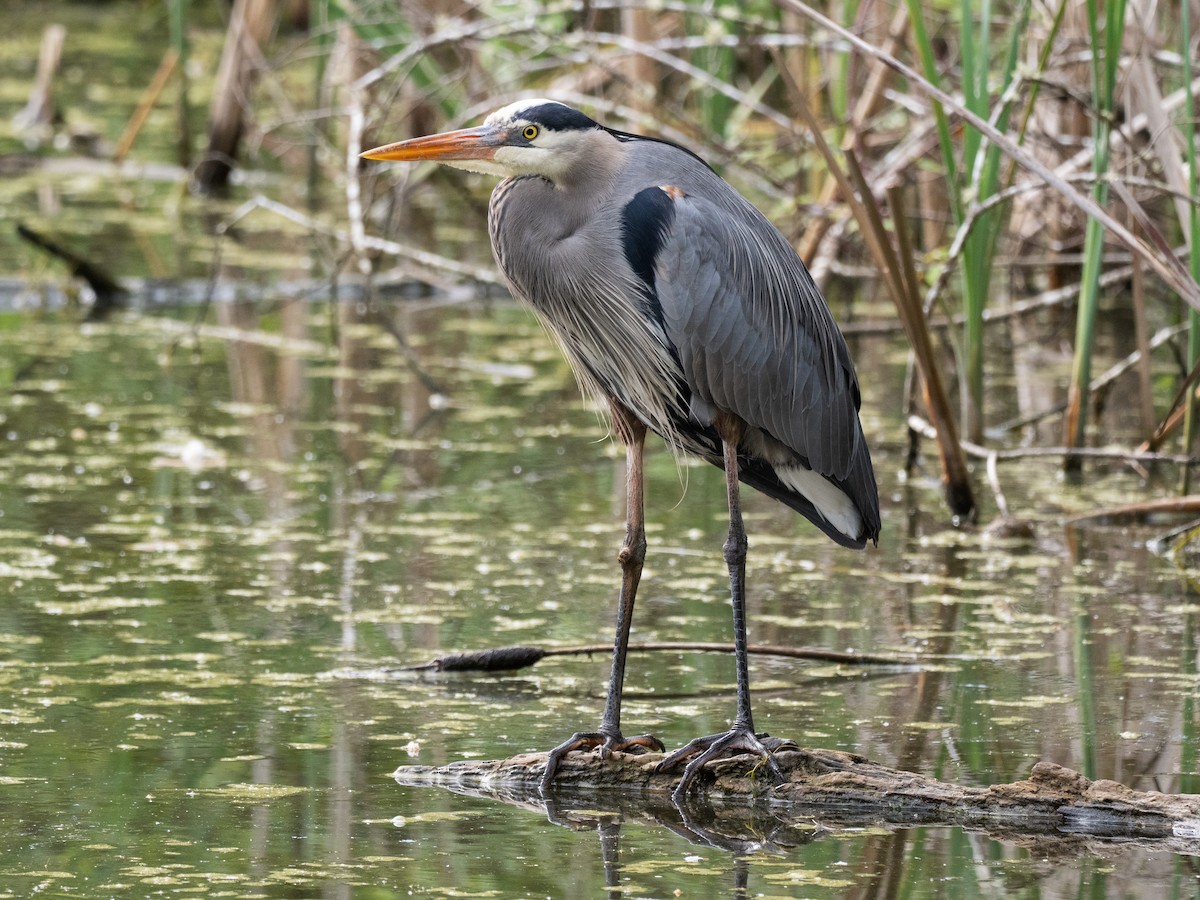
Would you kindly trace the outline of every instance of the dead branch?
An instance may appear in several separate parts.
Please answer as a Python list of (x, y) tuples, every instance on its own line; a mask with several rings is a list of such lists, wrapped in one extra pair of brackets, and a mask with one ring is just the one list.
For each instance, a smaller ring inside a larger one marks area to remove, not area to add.
[[(529, 667), (546, 657), (561, 656), (586, 656), (611, 653), (611, 644), (590, 644), (569, 647), (547, 648), (531, 646), (510, 646), (474, 651), (445, 654), (424, 663), (403, 667), (402, 671), (511, 671)], [(916, 659), (812, 648), (757, 644), (748, 646), (747, 652), (756, 655), (827, 662), (850, 665), (914, 666)], [(733, 654), (733, 644), (714, 642), (643, 642), (629, 644), (629, 652), (699, 652)]]

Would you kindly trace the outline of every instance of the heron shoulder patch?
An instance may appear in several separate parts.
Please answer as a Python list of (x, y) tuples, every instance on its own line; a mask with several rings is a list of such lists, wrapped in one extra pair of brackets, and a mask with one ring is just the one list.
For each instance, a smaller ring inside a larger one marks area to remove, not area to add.
[(653, 292), (655, 285), (654, 265), (666, 235), (675, 217), (674, 200), (686, 196), (681, 189), (670, 185), (646, 188), (636, 194), (625, 206), (622, 212), (623, 246), (626, 258), (634, 272)]

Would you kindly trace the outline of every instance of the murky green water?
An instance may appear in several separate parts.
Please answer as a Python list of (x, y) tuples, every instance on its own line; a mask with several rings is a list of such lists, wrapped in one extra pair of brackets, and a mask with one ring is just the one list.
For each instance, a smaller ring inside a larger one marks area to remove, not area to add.
[[(596, 896), (626, 896), (986, 897), (1193, 897), (1200, 888), (1195, 858), (1146, 847), (1077, 839), (1007, 840), (957, 829), (869, 830), (820, 821), (768, 831), (758, 821), (723, 845), (607, 799), (534, 808), (396, 785), (395, 768), (544, 749), (599, 718), (607, 658), (550, 658), (519, 674), (418, 676), (395, 671), (453, 649), (608, 642), (621, 529), (622, 461), (539, 328), (511, 304), (391, 301), (374, 310), (276, 284), (331, 269), (337, 248), (262, 214), (218, 244), (208, 235), (256, 186), (224, 202), (187, 199), (177, 172), (111, 168), (67, 154), (0, 180), (0, 306), (36, 308), (0, 314), (0, 897), (209, 897)], [(1191, 573), (1144, 549), (1158, 531), (1063, 527), (1062, 514), (1141, 496), (1135, 472), (1096, 463), (1081, 488), (1060, 486), (1054, 459), (1001, 464), (1000, 478), (1014, 512), (1035, 519), (1029, 536), (1003, 540), (945, 529), (935, 476), (903, 481), (903, 349), (896, 336), (854, 341), (886, 517), (879, 550), (858, 554), (835, 548), (795, 515), (749, 491), (751, 640), (918, 656), (919, 670), (873, 670), (755, 659), (756, 723), (807, 745), (855, 750), (885, 763), (973, 785), (1015, 780), (1043, 759), (1143, 789), (1196, 791), (1197, 601)], [(677, 466), (658, 446), (649, 462), (649, 556), (634, 639), (727, 640), (723, 485), (716, 469)], [(164, 28), (130, 4), (59, 4), (72, 39), (59, 91), (69, 117), (114, 142), (161, 54)], [(671, 746), (724, 727), (733, 709), (733, 666), (727, 657), (658, 653), (631, 658), (625, 720), (631, 731), (654, 730)], [(81, 327), (74, 312), (52, 311), (62, 270), (10, 236), (14, 219), (52, 230), (123, 277), (142, 277), (138, 302), (192, 302)], [(45, 5), (17, 2), (0, 45), (0, 116), (5, 122), (23, 103)], [(990, 402), (1016, 412), (1053, 404), (1063, 383), (1053, 359), (1026, 359), (1029, 337), (1010, 332), (1013, 377)], [(135, 159), (169, 162), (170, 111), (156, 109)], [(416, 374), (377, 315), (393, 318), (422, 368)], [(219, 38), (197, 29), (194, 66), (212, 62)], [(1119, 357), (1129, 330), (1114, 322), (1102, 346)], [(1119, 431), (1133, 406), (1110, 400), (1106, 426)], [(269, 195), (302, 195), (295, 178), (266, 186)], [(14, 154), (20, 143), (0, 128), (0, 151)], [(217, 297), (197, 329), (197, 298)]]
[[(518, 675), (411, 676), (388, 671), (452, 649), (604, 642), (610, 633), (619, 537), (620, 460), (536, 324), (512, 305), (407, 305), (398, 318), (437, 394), (402, 361), (392, 338), (351, 306), (261, 303), (258, 307), (221, 305), (197, 333), (179, 318), (127, 317), (83, 328), (68, 318), (6, 317), (0, 342), (0, 708), (0, 896), (216, 896), (595, 895), (603, 892), (612, 828), (584, 818), (567, 829), (534, 810), (394, 784), (396, 766), (542, 750), (599, 716), (606, 659), (549, 659)], [(857, 555), (831, 546), (800, 520), (757, 495), (749, 499), (752, 640), (920, 655), (922, 672), (876, 672), (757, 660), (753, 670), (760, 727), (819, 746), (855, 749), (879, 761), (973, 784), (1014, 779), (1042, 758), (1142, 788), (1194, 788), (1195, 600), (1183, 575), (1116, 529), (1074, 533), (1049, 522), (1014, 544), (939, 529), (932, 489), (898, 482), (898, 422), (869, 414), (887, 512), (880, 550)], [(1058, 896), (1191, 896), (1198, 886), (1192, 859), (1120, 845), (1001, 841), (948, 828), (892, 832), (821, 826), (743, 859), (630, 815), (608, 874), (631, 897), (726, 894), (742, 878), (752, 895)], [(650, 563), (635, 627), (639, 639), (727, 640), (720, 472), (676, 466), (661, 449), (651, 462)], [(658, 732), (670, 746), (724, 726), (734, 705), (729, 659), (678, 654), (634, 657), (626, 723)], [(1007, 470), (1010, 501), (1024, 509), (1050, 506), (1053, 465)], [(888, 366), (868, 388), (867, 409), (890, 409)], [(1128, 477), (1118, 472), (1066, 501), (1079, 504)], [(885, 344), (866, 341), (856, 352), (878, 360)]]

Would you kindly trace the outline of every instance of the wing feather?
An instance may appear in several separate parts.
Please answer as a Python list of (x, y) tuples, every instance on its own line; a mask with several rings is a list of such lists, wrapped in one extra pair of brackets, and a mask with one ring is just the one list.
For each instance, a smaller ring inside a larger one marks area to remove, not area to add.
[(858, 383), (846, 345), (818, 289), (787, 241), (750, 205), (718, 203), (699, 195), (675, 195), (675, 212), (669, 232), (664, 236), (655, 264), (655, 289), (667, 335), (677, 352), (689, 387), (707, 408), (731, 411), (790, 450), (804, 466), (836, 483), (863, 512), (867, 532), (878, 532), (877, 496), (872, 468), (857, 413), (859, 406)]

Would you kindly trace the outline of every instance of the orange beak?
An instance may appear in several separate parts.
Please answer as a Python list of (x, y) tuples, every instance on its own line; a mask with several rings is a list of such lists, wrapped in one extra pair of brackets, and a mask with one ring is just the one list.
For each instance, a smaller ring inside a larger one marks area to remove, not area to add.
[(507, 133), (497, 128), (482, 126), (416, 138), (386, 145), (363, 152), (361, 158), (377, 160), (413, 161), (492, 160), (496, 150), (507, 143)]

